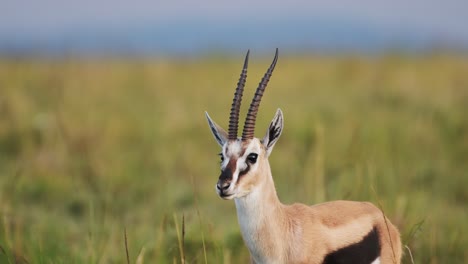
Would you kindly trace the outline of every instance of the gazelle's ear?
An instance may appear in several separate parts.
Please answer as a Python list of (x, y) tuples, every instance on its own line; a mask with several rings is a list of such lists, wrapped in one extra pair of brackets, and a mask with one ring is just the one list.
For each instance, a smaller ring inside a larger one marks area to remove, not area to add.
[(266, 149), (267, 155), (268, 156), (269, 156), (276, 142), (279, 138), (282, 132), (283, 128), (283, 114), (282, 112), (279, 108), (270, 124), (268, 129), (263, 139), (262, 138), (262, 142)]
[(227, 140), (228, 136), (227, 132), (213, 121), (210, 117), (206, 111), (205, 114), (205, 115), (207, 119), (208, 123), (213, 134), (213, 135), (218, 143), (221, 147), (224, 145)]

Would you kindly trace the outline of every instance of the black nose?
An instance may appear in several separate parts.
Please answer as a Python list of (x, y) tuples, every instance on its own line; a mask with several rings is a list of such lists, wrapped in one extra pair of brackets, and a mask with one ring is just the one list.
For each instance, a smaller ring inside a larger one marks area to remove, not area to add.
[(218, 181), (217, 185), (216, 185), (218, 190), (223, 191), (227, 190), (230, 186), (230, 182), (224, 182), (224, 181), (222, 182)]

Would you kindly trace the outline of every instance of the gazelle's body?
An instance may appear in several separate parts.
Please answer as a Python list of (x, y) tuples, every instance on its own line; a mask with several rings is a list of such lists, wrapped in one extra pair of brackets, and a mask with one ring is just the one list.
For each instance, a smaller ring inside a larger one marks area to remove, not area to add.
[(380, 210), (370, 203), (366, 202), (340, 201), (329, 202), (312, 206), (307, 206), (302, 204), (284, 205), (279, 201), (274, 184), (268, 159), (272, 149), (281, 134), (283, 126), (283, 113), (278, 110), (262, 140), (253, 137), (255, 119), (261, 97), (277, 60), (277, 53), (275, 59), (260, 84), (250, 108), (243, 133), (242, 138), (237, 138), (238, 115), (246, 74), (248, 55), (234, 98), (228, 134), (206, 115), (215, 138), (222, 147), (221, 173), (216, 188), (219, 196), (225, 199), (234, 199), (238, 218), (243, 238), (250, 252), (253, 263), (355, 263), (359, 264), (400, 263), (401, 253), (401, 244), (398, 231), (384, 216)]

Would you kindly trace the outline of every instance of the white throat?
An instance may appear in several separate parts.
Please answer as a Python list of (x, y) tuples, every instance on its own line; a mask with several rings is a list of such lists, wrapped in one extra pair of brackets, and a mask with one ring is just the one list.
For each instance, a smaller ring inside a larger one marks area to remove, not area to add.
[[(277, 247), (276, 238), (283, 236), (277, 232), (281, 232), (282, 228), (275, 228), (275, 226), (281, 225), (282, 217), (281, 212), (282, 208), (274, 189), (274, 185), (271, 179), (271, 174), (269, 178), (260, 185), (256, 186), (248, 195), (234, 199), (237, 212), (238, 220), (243, 238), (252, 256), (256, 263), (275, 263), (281, 260), (274, 254), (278, 254), (282, 249)], [(271, 230), (267, 237), (261, 232), (266, 229)]]

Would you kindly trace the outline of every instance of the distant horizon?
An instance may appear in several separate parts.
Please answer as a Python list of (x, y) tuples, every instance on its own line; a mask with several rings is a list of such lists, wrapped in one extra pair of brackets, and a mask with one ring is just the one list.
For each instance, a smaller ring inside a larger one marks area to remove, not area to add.
[(411, 29), (405, 30), (368, 25), (364, 23), (315, 18), (311, 19), (277, 20), (252, 23), (247, 22), (229, 23), (218, 25), (208, 20), (159, 24), (151, 24), (140, 26), (129, 26), (125, 28), (79, 28), (69, 32), (38, 36), (20, 36), (6, 40), (0, 41), (0, 55), (7, 56), (35, 55), (54, 56), (75, 55), (79, 56), (92, 55), (123, 55), (144, 56), (155, 55), (178, 56), (191, 56), (213, 52), (224, 53), (242, 53), (249, 48), (261, 53), (270, 51), (277, 47), (288, 53), (304, 52), (309, 53), (362, 53), (366, 54), (381, 53), (398, 50), (409, 53), (430, 51), (434, 49), (441, 49), (468, 52), (468, 41), (455, 40), (429, 32), (415, 32)]

